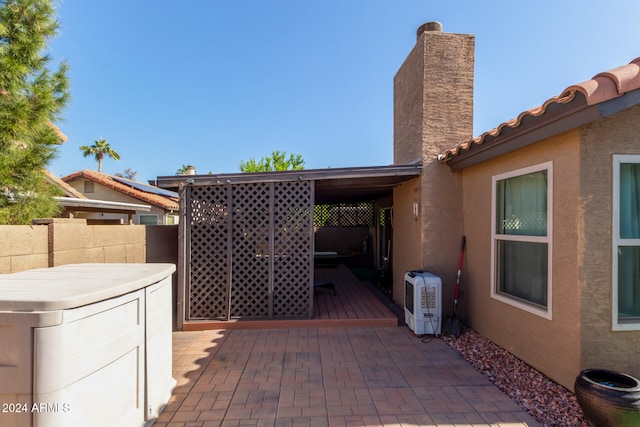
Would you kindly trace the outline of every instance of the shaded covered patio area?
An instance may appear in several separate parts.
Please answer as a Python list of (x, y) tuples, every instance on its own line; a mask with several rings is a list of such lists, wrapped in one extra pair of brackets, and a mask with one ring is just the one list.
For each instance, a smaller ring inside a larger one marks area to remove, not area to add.
[[(368, 258), (367, 267), (380, 269), (376, 262), (385, 257), (385, 265), (390, 265), (390, 222), (386, 227), (387, 233), (379, 233), (378, 213), (390, 211), (394, 187), (421, 175), (421, 166), (417, 164), (370, 167), (234, 174), (157, 177), (157, 186), (177, 190), (180, 195), (180, 205), (177, 304), (177, 329), (188, 330), (221, 327), (274, 327), (271, 321), (283, 321), (282, 327), (294, 327), (297, 321), (330, 321), (355, 322), (354, 315), (360, 321), (362, 314), (352, 314), (357, 304), (340, 309), (331, 307), (332, 301), (316, 304), (314, 282), (324, 279), (314, 276), (315, 257), (320, 253), (329, 251), (341, 258)], [(371, 207), (370, 218), (364, 223), (360, 218), (361, 204)], [(346, 224), (334, 219), (343, 217), (348, 213), (354, 214), (357, 222)], [(334, 233), (323, 233), (324, 239), (316, 238), (319, 228), (333, 228)], [(334, 231), (340, 227), (357, 227), (359, 235), (343, 230)], [(341, 299), (349, 290), (345, 287), (343, 295), (335, 295)]]

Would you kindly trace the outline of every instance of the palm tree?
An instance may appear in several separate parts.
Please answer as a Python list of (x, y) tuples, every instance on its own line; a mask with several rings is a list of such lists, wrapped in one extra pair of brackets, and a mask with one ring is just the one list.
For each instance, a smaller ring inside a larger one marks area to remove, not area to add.
[(104, 155), (108, 156), (115, 160), (120, 160), (120, 155), (116, 151), (111, 148), (109, 143), (105, 139), (101, 138), (98, 140), (94, 141), (94, 145), (88, 146), (81, 146), (79, 150), (83, 151), (83, 155), (85, 158), (89, 156), (94, 156), (98, 163), (98, 172), (101, 172), (102, 162)]

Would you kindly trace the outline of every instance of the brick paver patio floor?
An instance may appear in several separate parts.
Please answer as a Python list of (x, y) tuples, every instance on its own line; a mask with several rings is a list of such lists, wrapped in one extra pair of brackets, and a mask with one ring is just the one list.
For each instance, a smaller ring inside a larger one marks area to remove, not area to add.
[(239, 330), (217, 330), (193, 332), (177, 332), (173, 334), (174, 362), (173, 370), (177, 385), (170, 402), (154, 425), (159, 427), (170, 426), (198, 427), (211, 426), (472, 426), (542, 426), (473, 368), (453, 350), (438, 338), (424, 343), (405, 326), (374, 328), (318, 328)]

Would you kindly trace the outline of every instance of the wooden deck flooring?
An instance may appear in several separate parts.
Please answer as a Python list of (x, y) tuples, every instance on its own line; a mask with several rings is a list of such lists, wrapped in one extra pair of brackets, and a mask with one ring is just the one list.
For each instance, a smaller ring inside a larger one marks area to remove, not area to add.
[(322, 288), (316, 288), (314, 294), (314, 310), (312, 319), (274, 320), (245, 320), (213, 321), (195, 321), (185, 322), (183, 327), (185, 331), (220, 329), (261, 329), (284, 328), (335, 327), (385, 327), (398, 325), (398, 317), (377, 298), (346, 266), (340, 264), (334, 267), (320, 267), (315, 269), (315, 281), (332, 282), (336, 290), (336, 296), (330, 289)]

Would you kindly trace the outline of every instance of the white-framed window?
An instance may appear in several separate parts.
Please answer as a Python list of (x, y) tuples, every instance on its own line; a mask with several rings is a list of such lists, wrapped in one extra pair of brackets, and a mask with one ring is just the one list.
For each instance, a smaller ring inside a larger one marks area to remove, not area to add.
[(140, 214), (139, 217), (139, 224), (142, 225), (158, 225), (158, 215), (146, 215)]
[(640, 330), (640, 155), (613, 155), (613, 194), (612, 269), (612, 330)]
[(491, 297), (521, 309), (548, 319), (552, 318), (552, 218), (553, 162), (544, 163), (493, 176), (492, 181), (492, 242)]

